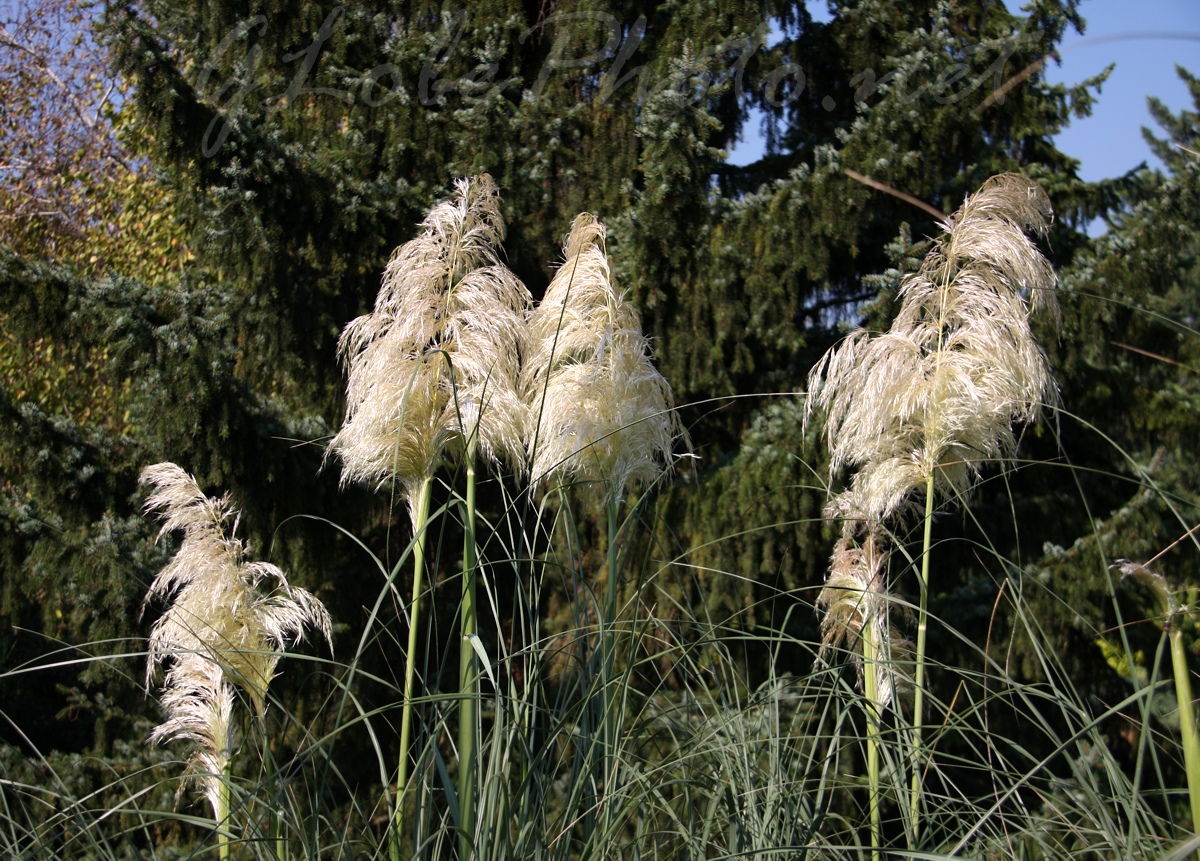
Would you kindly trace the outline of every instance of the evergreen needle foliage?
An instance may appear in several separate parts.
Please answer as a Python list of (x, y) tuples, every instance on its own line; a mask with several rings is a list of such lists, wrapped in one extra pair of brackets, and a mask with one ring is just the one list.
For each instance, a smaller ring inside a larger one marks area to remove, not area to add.
[(184, 537), (178, 552), (153, 580), (146, 599), (160, 597), (170, 601), (170, 607), (154, 625), (149, 642), (147, 685), (157, 669), (167, 664), (162, 702), (170, 718), (151, 733), (151, 742), (183, 740), (194, 742), (193, 773), (221, 819), (220, 795), (233, 745), (232, 719), (235, 684), (248, 695), (259, 718), (265, 714), (267, 690), (284, 649), (299, 642), (308, 626), (316, 629), (331, 642), (331, 619), (321, 602), (305, 590), (290, 586), (283, 572), (274, 565), (249, 560), (250, 548), (235, 535), (238, 516), (228, 497), (205, 497), (192, 476), (171, 462), (146, 467), (140, 479), (156, 488), (146, 501), (146, 510), (159, 513), (163, 521), (160, 535), (182, 529)]

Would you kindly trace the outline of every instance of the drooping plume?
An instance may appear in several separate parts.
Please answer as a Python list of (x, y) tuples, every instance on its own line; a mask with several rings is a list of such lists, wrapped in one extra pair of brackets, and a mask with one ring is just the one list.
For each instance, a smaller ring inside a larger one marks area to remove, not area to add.
[(171, 741), (183, 741), (191, 744), (190, 778), (198, 784), (213, 810), (215, 818), (222, 821), (226, 814), (222, 797), (221, 786), (235, 746), (235, 738), (233, 721), (234, 687), (228, 682), (222, 669), (214, 662), (198, 655), (178, 654), (165, 675), (163, 692), (160, 701), (169, 718), (150, 733), (149, 742), (156, 745)]
[(908, 643), (891, 624), (891, 608), (900, 605), (887, 589), (887, 559), (886, 540), (882, 539), (874, 525), (861, 525), (853, 520), (845, 520), (841, 537), (835, 545), (825, 586), (817, 598), (817, 607), (825, 612), (821, 622), (822, 644), (819, 658), (824, 659), (830, 649), (843, 646), (853, 651), (860, 678), (865, 671), (861, 644), (868, 638), (875, 654), (870, 669), (876, 679), (873, 690), (877, 705), (882, 709), (893, 697), (898, 664), (907, 658)]
[(932, 471), (937, 493), (954, 498), (968, 492), (984, 463), (1010, 456), (1015, 447), (1013, 423), (1035, 421), (1041, 406), (1054, 399), (1056, 391), (1045, 357), (1030, 331), (1030, 309), (1041, 305), (1056, 311), (1054, 271), (1025, 231), (1043, 236), (1052, 216), (1049, 200), (1040, 186), (1020, 174), (994, 176), (945, 223), (948, 233), (935, 244), (918, 272), (902, 285), (900, 310), (888, 333), (876, 337), (860, 329), (828, 353), (811, 372), (809, 409), (824, 408), (833, 472), (847, 465), (856, 470), (851, 486), (857, 508), (870, 518), (881, 521), (902, 507), (912, 490), (924, 487)]
[(600, 484), (618, 500), (630, 482), (652, 482), (671, 461), (673, 446), (683, 433), (673, 406), (670, 387), (652, 364), (637, 312), (613, 283), (605, 246), (605, 227), (587, 212), (576, 217), (564, 250), (565, 260), (529, 322), (529, 346), (520, 388), (532, 414), (527, 443), (535, 481), (554, 475)]
[(151, 741), (186, 740), (195, 743), (193, 766), (211, 801), (215, 799), (232, 743), (231, 716), (235, 685), (247, 694), (259, 716), (265, 713), (267, 689), (283, 651), (301, 640), (306, 627), (317, 628), (328, 642), (331, 638), (331, 621), (322, 603), (307, 591), (289, 585), (282, 571), (274, 565), (248, 560), (249, 548), (234, 535), (238, 516), (227, 497), (207, 498), (190, 475), (173, 463), (161, 463), (144, 469), (140, 481), (156, 488), (146, 502), (147, 511), (158, 512), (164, 522), (159, 535), (181, 529), (185, 535), (177, 553), (153, 580), (146, 598), (162, 597), (171, 604), (153, 627), (149, 642), (147, 686), (157, 669), (167, 664), (162, 702), (170, 717), (151, 734)]
[(532, 300), (522, 282), (499, 260), (505, 228), (499, 209), (499, 192), (489, 175), (457, 181), (454, 198), (433, 208), (422, 224), (420, 235), (395, 250), (384, 274), (373, 312), (351, 321), (340, 338), (339, 353), (348, 367), (347, 418), (331, 445), (343, 461), (343, 480), (382, 483), (394, 478), (410, 491), (435, 469), (447, 444), (477, 434), (479, 449), (488, 459), (503, 459), (519, 470), (523, 460), (523, 436), (527, 412), (516, 391), (525, 318)]

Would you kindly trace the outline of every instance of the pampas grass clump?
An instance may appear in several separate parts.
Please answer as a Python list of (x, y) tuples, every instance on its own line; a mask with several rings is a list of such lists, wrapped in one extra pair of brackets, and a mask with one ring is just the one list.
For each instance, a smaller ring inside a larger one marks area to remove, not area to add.
[(321, 602), (307, 591), (289, 585), (283, 572), (274, 565), (248, 560), (250, 548), (234, 535), (239, 517), (228, 497), (206, 498), (191, 475), (173, 463), (161, 463), (144, 469), (140, 481), (156, 488), (145, 503), (146, 510), (160, 513), (163, 523), (160, 535), (182, 529), (185, 537), (175, 557), (156, 575), (146, 598), (167, 598), (171, 605), (153, 627), (149, 642), (147, 686), (157, 670), (166, 665), (162, 702), (169, 718), (151, 733), (151, 743), (179, 740), (194, 742), (192, 773), (202, 786), (219, 820), (227, 810), (220, 799), (233, 742), (232, 717), (235, 685), (245, 692), (259, 717), (265, 715), (267, 690), (283, 651), (301, 640), (307, 627), (316, 628), (328, 643), (331, 639), (331, 619)]
[[(868, 761), (873, 857), (878, 859), (881, 838), (879, 773), (876, 758), (880, 719), (877, 707), (891, 695), (887, 680), (893, 673), (885, 594), (879, 573), (885, 552), (875, 541), (885, 519), (921, 510), (912, 499), (913, 491), (924, 490), (924, 535), (919, 574), (920, 593), (915, 656), (911, 774), (907, 834), (910, 850), (920, 846), (921, 796), (925, 757), (922, 740), (932, 520), (937, 497), (961, 502), (975, 484), (983, 464), (1008, 459), (1016, 448), (1013, 424), (1032, 422), (1057, 393), (1046, 358), (1033, 336), (1029, 317), (1039, 305), (1056, 312), (1054, 271), (1025, 231), (1044, 237), (1053, 214), (1049, 199), (1038, 184), (1019, 174), (1007, 173), (991, 178), (942, 225), (947, 231), (900, 289), (901, 308), (887, 333), (877, 336), (859, 329), (826, 355), (810, 373), (808, 411), (823, 410), (833, 475), (846, 466), (855, 470), (848, 489), (829, 506), (827, 515), (843, 520), (843, 534), (827, 584), (817, 603), (826, 609), (825, 634), (847, 630), (847, 596), (858, 590), (864, 609), (857, 624), (864, 662), (864, 688), (868, 700), (878, 701), (868, 707)], [(861, 531), (868, 535), (865, 545), (853, 547), (853, 536)]]
[[(395, 480), (405, 491), (414, 528), (414, 576), (406, 660), (396, 804), (392, 812), (391, 858), (400, 858), (403, 798), (406, 786), (419, 611), (424, 572), (425, 536), (434, 474), (448, 447), (457, 447), (467, 478), (461, 626), (464, 645), (476, 629), (474, 534), (475, 463), (477, 452), (490, 462), (504, 461), (517, 473), (523, 472), (528, 409), (517, 393), (521, 350), (531, 297), (521, 281), (499, 260), (505, 229), (495, 183), (487, 174), (456, 182), (454, 198), (431, 209), (417, 237), (394, 250), (372, 312), (350, 322), (340, 338), (339, 353), (348, 367), (347, 417), (330, 447), (343, 461), (342, 482), (367, 481), (382, 485)], [(463, 820), (471, 820), (476, 681), (473, 654), (464, 648), (460, 678), (464, 696), (459, 718)]]
[(520, 387), (532, 414), (527, 443), (535, 482), (554, 476), (599, 484), (618, 502), (629, 483), (651, 483), (672, 460), (673, 446), (683, 433), (673, 406), (671, 388), (651, 363), (648, 339), (642, 334), (637, 312), (613, 282), (605, 247), (606, 229), (594, 216), (584, 213), (577, 216), (563, 251), (565, 259), (529, 322), (528, 352)]
[(622, 706), (615, 692), (617, 595), (620, 575), (618, 544), (620, 505), (628, 486), (652, 484), (672, 462), (674, 444), (684, 435), (673, 407), (670, 387), (652, 364), (637, 312), (614, 284), (605, 248), (606, 228), (593, 216), (584, 212), (576, 217), (564, 248), (564, 260), (529, 322), (527, 353), (520, 386), (531, 413), (527, 442), (534, 484), (551, 479), (579, 482), (605, 503), (608, 527), (606, 585), (597, 614), (601, 633), (596, 663), (587, 662), (587, 671), (597, 673), (595, 692), (581, 722), (581, 737), (595, 740), (580, 747), (579, 774), (587, 774), (588, 793), (602, 792), (586, 801), (582, 829), (585, 841), (605, 831), (621, 781), (616, 764)]

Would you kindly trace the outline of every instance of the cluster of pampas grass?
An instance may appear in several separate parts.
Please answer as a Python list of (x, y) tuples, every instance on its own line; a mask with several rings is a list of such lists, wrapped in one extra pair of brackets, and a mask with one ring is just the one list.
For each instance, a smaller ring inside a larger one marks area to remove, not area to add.
[[(878, 663), (863, 670), (868, 699), (875, 700), (868, 715), (868, 758), (878, 735), (879, 707), (888, 701), (895, 666), (887, 620), (886, 550), (877, 543), (885, 521), (921, 510), (912, 493), (924, 490), (924, 529), (914, 675), (912, 782), (908, 833), (911, 849), (919, 843), (922, 758), (921, 750), (931, 537), (935, 498), (962, 501), (973, 487), (984, 464), (1006, 461), (1015, 452), (1014, 424), (1035, 421), (1043, 405), (1056, 399), (1056, 389), (1044, 354), (1034, 338), (1030, 318), (1039, 306), (1056, 313), (1055, 273), (1027, 232), (1044, 237), (1053, 214), (1049, 200), (1039, 185), (1021, 174), (1007, 173), (991, 178), (942, 225), (947, 233), (935, 242), (918, 271), (904, 281), (899, 296), (901, 307), (889, 330), (881, 335), (856, 330), (811, 370), (808, 411), (823, 410), (833, 475), (848, 467), (855, 470), (847, 490), (832, 502), (827, 513), (844, 524), (827, 584), (817, 603), (827, 609), (826, 631), (846, 631), (846, 618), (856, 618), (864, 663)], [(878, 771), (869, 762), (873, 844), (879, 846)], [(848, 595), (857, 588), (861, 610), (847, 615)], [(855, 535), (866, 533), (865, 542), (855, 546)]]
[(565, 249), (566, 260), (536, 311), (526, 288), (499, 258), (505, 231), (496, 184), (485, 175), (457, 181), (452, 199), (433, 208), (422, 224), (420, 234), (394, 251), (372, 312), (348, 324), (338, 348), (348, 369), (347, 418), (329, 448), (343, 460), (342, 482), (398, 483), (406, 492), (414, 527), (414, 588), (410, 611), (398, 774), (399, 796), (393, 812), (392, 856), (399, 856), (401, 817), (407, 774), (418, 622), (425, 553), (424, 533), (434, 472), (449, 448), (456, 447), (466, 472), (459, 734), (459, 806), (464, 823), (462, 852), (469, 852), (472, 824), (477, 681), (474, 653), (467, 644), (476, 632), (474, 513), (476, 452), (490, 463), (504, 463), (520, 477), (532, 463), (534, 486), (553, 475), (605, 486), (613, 521), (614, 507), (631, 481), (650, 482), (670, 461), (674, 441), (681, 433), (667, 384), (653, 366), (637, 314), (613, 284), (605, 250), (603, 226), (590, 214), (577, 217)]
[(652, 364), (637, 312), (613, 282), (605, 248), (605, 227), (588, 213), (577, 216), (564, 248), (564, 261), (541, 303), (530, 313), (529, 292), (498, 257), (505, 230), (494, 182), (486, 175), (457, 182), (455, 198), (432, 209), (418, 237), (397, 248), (389, 264), (372, 313), (353, 320), (342, 334), (339, 350), (348, 368), (347, 417), (329, 448), (343, 460), (343, 481), (400, 482), (411, 491), (435, 469), (448, 442), (477, 434), (481, 453), (490, 460), (501, 460), (518, 474), (531, 462), (535, 483), (552, 476), (602, 482), (619, 496), (630, 482), (653, 480), (670, 461), (675, 442), (682, 436), (668, 384)]
[[(936, 495), (960, 501), (971, 489), (983, 464), (1003, 461), (1015, 451), (1014, 423), (1033, 421), (1057, 393), (1046, 359), (1033, 336), (1029, 315), (1039, 306), (1056, 313), (1055, 273), (1025, 231), (1044, 236), (1052, 214), (1048, 198), (1038, 184), (1019, 174), (1003, 174), (992, 178), (943, 224), (948, 233), (934, 244), (918, 272), (906, 279), (900, 291), (901, 307), (889, 331), (879, 336), (858, 329), (824, 357), (811, 371), (808, 415), (823, 409), (833, 475), (848, 466), (854, 470), (849, 488), (832, 501), (826, 514), (843, 522), (843, 534), (835, 550), (826, 594), (818, 602), (827, 608), (842, 607), (851, 580), (880, 599), (864, 597), (865, 606), (886, 606), (882, 525), (888, 518), (914, 510), (911, 493), (925, 488), (927, 514)], [(856, 546), (857, 534), (867, 537)]]
[[(605, 248), (605, 229), (593, 215), (578, 216), (564, 247), (565, 261), (536, 311), (527, 289), (500, 259), (505, 228), (493, 179), (485, 175), (457, 181), (452, 198), (430, 210), (415, 238), (397, 248), (388, 263), (373, 311), (348, 323), (339, 342), (339, 354), (348, 371), (346, 419), (328, 448), (342, 463), (342, 481), (398, 486), (404, 492), (414, 524), (414, 583), (409, 618), (396, 804), (392, 811), (391, 856), (398, 857), (411, 725), (419, 613), (432, 482), (444, 458), (462, 459), (467, 475), (462, 621), (459, 805), (464, 820), (462, 852), (470, 853), (477, 688), (474, 654), (465, 644), (475, 631), (474, 462), (477, 455), (522, 477), (532, 464), (534, 486), (553, 477), (603, 487), (610, 519), (608, 623), (614, 606), (616, 510), (628, 485), (651, 483), (671, 462), (674, 443), (683, 435), (666, 382), (653, 366), (637, 313), (613, 282)], [(163, 532), (184, 531), (181, 550), (153, 581), (148, 596), (172, 601), (150, 636), (147, 682), (165, 666), (163, 702), (169, 718), (151, 734), (153, 742), (192, 741), (192, 776), (202, 785), (219, 823), (227, 819), (236, 689), (242, 688), (260, 719), (265, 713), (268, 688), (283, 649), (312, 625), (330, 638), (330, 620), (322, 604), (304, 590), (292, 588), (278, 567), (249, 560), (249, 548), (236, 537), (237, 515), (228, 498), (207, 498), (188, 474), (172, 463), (147, 467), (141, 481), (155, 487), (145, 506), (163, 516)], [(224, 830), (219, 854), (229, 855)]]
[(163, 520), (160, 535), (182, 529), (183, 539), (178, 552), (153, 580), (146, 599), (163, 598), (171, 603), (153, 627), (148, 648), (147, 686), (157, 670), (166, 665), (162, 703), (170, 717), (150, 734), (152, 743), (180, 740), (193, 743), (192, 776), (201, 784), (219, 822), (228, 812), (225, 775), (234, 745), (233, 713), (236, 687), (243, 689), (260, 719), (265, 713), (267, 691), (283, 651), (301, 640), (306, 628), (313, 627), (330, 643), (331, 619), (321, 602), (307, 591), (289, 585), (284, 573), (274, 565), (249, 560), (250, 548), (235, 535), (239, 517), (228, 496), (207, 498), (191, 475), (171, 462), (146, 467), (140, 481), (156, 488), (145, 503), (147, 512), (157, 512)]
[[(285, 649), (315, 628), (328, 639), (331, 621), (319, 603), (238, 540), (239, 516), (229, 497), (206, 497), (193, 478), (172, 463), (146, 469), (147, 510), (180, 537), (178, 552), (154, 579), (147, 600), (165, 611), (150, 635), (145, 682), (160, 684), (166, 720), (150, 736), (188, 759), (179, 792), (196, 791), (205, 816), (187, 820), (138, 806), (151, 796), (116, 757), (105, 794), (68, 788), (79, 757), (65, 757), (61, 791), (41, 776), (16, 778), (11, 757), (0, 761), (9, 799), (28, 799), (28, 823), (6, 820), (1, 854), (105, 857), (207, 850), (214, 857), (316, 857), (329, 852), (377, 857), (598, 857), (619, 854), (807, 853), (835, 845), (859, 856), (949, 854), (1056, 856), (1127, 845), (1133, 855), (1184, 857), (1165, 842), (1177, 822), (1200, 821), (1200, 742), (1191, 705), (1183, 602), (1153, 565), (1119, 560), (1114, 568), (1149, 587), (1157, 600), (1173, 666), (1192, 812), (1182, 820), (1169, 757), (1154, 782), (1129, 773), (1104, 725), (1135, 731), (1154, 758), (1165, 740), (1158, 677), (1100, 711), (1039, 637), (1041, 619), (1004, 589), (1013, 637), (1026, 636), (1046, 676), (1028, 684), (970, 632), (960, 641), (977, 660), (943, 669), (956, 682), (921, 747), (923, 635), (910, 655), (908, 603), (889, 591), (912, 572), (920, 578), (922, 632), (929, 578), (931, 510), (961, 502), (984, 469), (1012, 455), (1020, 426), (1054, 400), (1054, 385), (1027, 324), (1036, 305), (1053, 311), (1053, 277), (1023, 231), (1044, 231), (1045, 196), (1022, 177), (992, 180), (945, 224), (949, 232), (903, 288), (897, 322), (885, 334), (854, 333), (815, 369), (810, 411), (826, 411), (836, 470), (853, 471), (825, 512), (840, 528), (819, 598), (820, 643), (786, 623), (754, 632), (736, 615), (714, 621), (682, 603), (660, 616), (644, 591), (682, 566), (649, 562), (628, 596), (639, 623), (620, 627), (616, 601), (626, 532), (637, 528), (635, 485), (657, 482), (685, 438), (632, 306), (612, 279), (603, 224), (586, 212), (574, 220), (556, 276), (538, 308), (501, 262), (504, 227), (495, 186), (485, 177), (462, 181), (390, 261), (374, 312), (349, 324), (340, 347), (350, 380), (348, 417), (328, 455), (343, 465), (342, 480), (396, 487), (414, 515), (414, 602), (408, 610), (405, 682), (388, 704), (378, 677), (367, 680), (373, 704), (355, 714), (323, 714), (317, 732), (277, 768), (271, 743), (256, 776), (233, 780), (241, 733), (255, 737), (280, 706), (268, 693)], [(472, 542), (474, 456), (529, 493), (531, 505), (509, 504), (462, 564), (463, 659), (472, 662), (454, 692), (451, 635), (434, 636), (447, 663), (430, 665), (429, 689), (413, 693), (413, 666), (423, 658), (417, 637), (422, 571), (457, 572), (453, 558), (423, 562), (432, 483), (445, 482), (435, 517), (454, 517)], [(387, 615), (372, 613), (339, 688), (354, 709), (368, 649), (390, 642)], [(572, 651), (538, 605), (548, 577), (558, 577), (579, 610)], [(465, 640), (476, 603), (466, 587), (475, 571), (495, 573), (495, 636)], [(608, 506), (607, 567), (573, 521), (572, 501), (590, 505), (598, 494)], [(360, 740), (372, 744), (391, 822), (384, 836), (377, 796), (362, 790)], [(793, 655), (817, 652), (822, 669), (844, 654), (846, 667), (796, 676), (785, 670)], [(773, 654), (759, 687), (747, 678), (743, 644)], [(379, 730), (404, 706), (399, 768)], [(480, 694), (476, 654), (485, 656), (493, 690)], [(925, 549), (919, 556), (912, 544), (924, 501)], [(378, 561), (387, 578), (378, 605), (391, 595), (398, 570)], [(158, 822), (201, 827), (195, 835), (163, 833)], [(665, 653), (656, 638), (666, 629), (684, 646)], [(855, 670), (863, 696), (840, 697)]]
[[(454, 197), (430, 210), (417, 237), (397, 248), (388, 264), (373, 312), (351, 321), (340, 338), (339, 351), (348, 368), (347, 417), (329, 449), (343, 460), (342, 481), (398, 482), (406, 492), (414, 528), (414, 583), (406, 658), (397, 803), (393, 812), (392, 856), (398, 858), (402, 807), (407, 777), (407, 752), (411, 725), (419, 610), (425, 560), (425, 531), (434, 474), (448, 447), (456, 448), (468, 475), (461, 626), (464, 642), (475, 632), (474, 487), (476, 453), (522, 471), (528, 410), (517, 394), (524, 325), (532, 301), (526, 288), (499, 258), (506, 229), (499, 208), (499, 192), (489, 175), (457, 181)], [(462, 709), (460, 746), (468, 752), (462, 780), (470, 782), (474, 698), (466, 694)], [(473, 686), (473, 658), (465, 647), (462, 671), (464, 693)]]
[[(612, 796), (619, 704), (610, 683), (615, 671), (615, 623), (619, 577), (618, 538), (618, 508), (629, 485), (653, 482), (671, 462), (676, 441), (684, 436), (667, 382), (651, 363), (649, 346), (636, 311), (614, 282), (605, 247), (606, 229), (593, 215), (584, 212), (576, 217), (564, 246), (564, 260), (529, 322), (528, 347), (520, 387), (532, 417), (526, 442), (535, 484), (555, 479), (584, 485), (592, 496), (605, 499), (608, 530), (605, 598), (600, 607), (600, 693), (590, 710), (585, 732), (598, 730), (599, 746), (589, 747), (583, 771), (592, 773), (594, 784)], [(596, 827), (596, 810), (590, 809), (583, 818), (584, 834), (590, 836)]]

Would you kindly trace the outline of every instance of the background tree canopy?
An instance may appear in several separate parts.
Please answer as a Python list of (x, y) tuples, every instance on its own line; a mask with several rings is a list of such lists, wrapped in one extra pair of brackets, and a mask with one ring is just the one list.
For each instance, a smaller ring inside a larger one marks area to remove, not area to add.
[[(964, 635), (1029, 656), (995, 609), (1000, 589), (1023, 589), (1082, 687), (1111, 702), (1125, 686), (1093, 632), (1117, 627), (1106, 568), (1116, 556), (1153, 557), (1196, 522), (1200, 176), (1197, 117), (1158, 110), (1167, 175), (1141, 170), (1113, 182), (1085, 184), (1051, 137), (1096, 100), (1102, 76), (1071, 87), (1047, 85), (1041, 71), (1068, 27), (1083, 28), (1086, 4), (1070, 1), (832, 0), (828, 24), (815, 21), (805, 3), (779, 0), (382, 2), (110, 2), (93, 6), (45, 0), (10, 21), (0, 38), (0, 423), (0, 642), (8, 669), (57, 652), (61, 668), (3, 678), (4, 742), (22, 750), (123, 757), (114, 740), (142, 738), (158, 711), (121, 664), (70, 659), (144, 651), (143, 595), (170, 551), (140, 514), (139, 470), (168, 459), (240, 500), (248, 540), (330, 607), (338, 648), (355, 638), (378, 575), (333, 522), (394, 561), (409, 535), (385, 496), (339, 486), (336, 468), (322, 468), (325, 445), (344, 417), (343, 375), (334, 350), (344, 324), (371, 307), (387, 257), (460, 177), (489, 172), (502, 190), (508, 263), (538, 298), (550, 280), (574, 215), (590, 210), (607, 224), (616, 280), (634, 300), (694, 442), (694, 468), (662, 496), (654, 556), (688, 563), (656, 587), (720, 620), (817, 636), (811, 605), (833, 542), (820, 513), (827, 499), (825, 454), (802, 422), (807, 369), (850, 325), (887, 326), (897, 286), (939, 228), (932, 212), (950, 213), (990, 175), (1019, 170), (1043, 185), (1058, 214), (1045, 248), (1062, 279), (1062, 328), (1044, 331), (1064, 409), (1022, 439), (1022, 457), (1041, 466), (989, 477), (967, 513), (946, 514), (939, 529), (971, 539), (952, 546), (933, 609)], [(742, 168), (725, 154), (761, 111), (768, 152)], [(1189, 539), (1162, 560), (1177, 582), (1196, 582), (1196, 555)], [(747, 673), (762, 674), (769, 655), (746, 652)], [(1108, 233), (1089, 241), (1083, 227), (1102, 215)], [(979, 541), (1011, 566), (980, 562)], [(953, 635), (933, 633), (945, 654), (959, 647)]]

